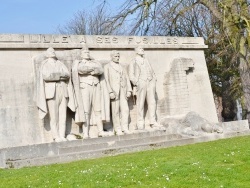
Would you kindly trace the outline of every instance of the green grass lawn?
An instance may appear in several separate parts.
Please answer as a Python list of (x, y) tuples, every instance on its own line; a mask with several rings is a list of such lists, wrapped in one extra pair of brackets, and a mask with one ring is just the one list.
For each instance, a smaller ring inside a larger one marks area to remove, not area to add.
[(183, 146), (140, 152), (96, 159), (79, 161), (70, 163), (28, 168), (16, 169), (0, 169), (0, 187), (80, 187), (147, 187), (186, 188), (184, 187), (197, 188), (204, 187), (219, 188), (246, 188), (250, 187), (250, 136), (233, 138), (198, 144)]

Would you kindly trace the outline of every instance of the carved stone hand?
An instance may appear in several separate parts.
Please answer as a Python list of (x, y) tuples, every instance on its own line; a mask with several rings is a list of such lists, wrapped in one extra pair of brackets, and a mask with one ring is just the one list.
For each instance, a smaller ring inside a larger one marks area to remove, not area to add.
[(64, 81), (69, 79), (69, 75), (67, 73), (63, 72), (62, 74), (61, 72), (60, 79), (60, 80), (64, 80)]
[(131, 92), (127, 92), (127, 97), (128, 99), (131, 95)]
[(110, 93), (110, 99), (115, 99), (115, 97), (116, 97), (114, 93), (112, 93), (114, 92)]

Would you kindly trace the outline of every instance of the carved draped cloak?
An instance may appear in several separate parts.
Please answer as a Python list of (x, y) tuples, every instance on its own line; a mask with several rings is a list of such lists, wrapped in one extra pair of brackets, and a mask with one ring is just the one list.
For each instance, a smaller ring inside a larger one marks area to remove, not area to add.
[[(36, 88), (35, 97), (37, 105), (39, 112), (39, 117), (40, 119), (44, 119), (44, 118), (48, 112), (45, 93), (45, 85), (42, 72), (44, 64), (48, 61), (47, 59), (43, 61), (42, 61), (39, 67), (35, 67), (35, 68), (39, 68), (38, 70), (34, 70), (37, 72), (36, 77)], [(67, 84), (67, 88), (69, 97), (68, 106), (74, 113), (75, 109), (75, 102), (71, 78), (70, 78)], [(61, 66), (67, 69), (67, 68), (63, 63), (58, 60), (56, 60)], [(52, 68), (51, 70), (47, 70), (48, 75), (49, 74), (53, 73), (53, 72)], [(33, 62), (35, 62), (35, 59), (33, 59)]]
[[(84, 100), (84, 98), (82, 96), (80, 89), (80, 83), (79, 79), (78, 66), (81, 61), (77, 60), (75, 61), (74, 62), (72, 68), (72, 80), (74, 88), (75, 97), (76, 101), (76, 108), (75, 119), (75, 123), (80, 124), (86, 121), (84, 110), (84, 106), (82, 100)], [(102, 121), (109, 122), (110, 122), (110, 104), (109, 93), (107, 89), (106, 82), (104, 78), (103, 73), (100, 77), (99, 75), (101, 90), (101, 113)], [(94, 115), (93, 117), (93, 112), (91, 112), (91, 120), (90, 124), (95, 124)]]

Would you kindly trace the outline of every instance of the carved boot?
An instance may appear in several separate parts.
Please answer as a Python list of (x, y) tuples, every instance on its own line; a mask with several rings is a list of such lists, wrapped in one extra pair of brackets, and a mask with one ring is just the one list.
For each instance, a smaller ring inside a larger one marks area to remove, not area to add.
[(85, 139), (89, 138), (89, 116), (88, 115), (84, 115), (86, 116), (86, 122), (84, 122), (83, 127), (83, 139)]
[(66, 123), (62, 123), (59, 127), (59, 132), (60, 140), (63, 141), (67, 141), (67, 139), (65, 137), (66, 127)]
[(150, 125), (151, 127), (152, 128), (156, 130), (166, 130), (166, 128), (162, 125), (158, 123), (155, 121), (154, 123)]
[(137, 130), (144, 130), (145, 128), (144, 121), (138, 121), (137, 124)]
[(116, 131), (115, 129), (116, 135), (121, 136), (119, 135), (124, 135), (124, 133), (120, 130), (122, 129), (117, 129)]
[(98, 131), (98, 137), (102, 137), (109, 136), (109, 134), (106, 134), (104, 130), (103, 129), (103, 123), (101, 119), (101, 114), (97, 112), (95, 113), (96, 115), (96, 120)]
[(123, 133), (126, 134), (131, 134), (131, 132), (129, 130), (128, 125), (123, 125)]
[(57, 126), (57, 124), (53, 122), (50, 122), (51, 131), (53, 139), (55, 142), (61, 142), (62, 140), (60, 138)]

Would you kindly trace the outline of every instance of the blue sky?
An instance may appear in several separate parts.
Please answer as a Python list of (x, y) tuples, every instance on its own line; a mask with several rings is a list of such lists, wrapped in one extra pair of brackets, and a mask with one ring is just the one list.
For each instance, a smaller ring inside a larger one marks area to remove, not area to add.
[[(80, 10), (84, 10), (89, 11), (98, 5), (104, 0), (1, 0), (0, 7), (0, 21), (1, 25), (0, 28), (0, 33), (9, 33), (32, 34), (50, 34), (57, 33), (57, 28), (59, 25), (63, 25), (73, 17), (76, 12)], [(106, 0), (109, 4), (110, 9), (114, 10), (120, 6), (123, 1), (119, 0)]]

